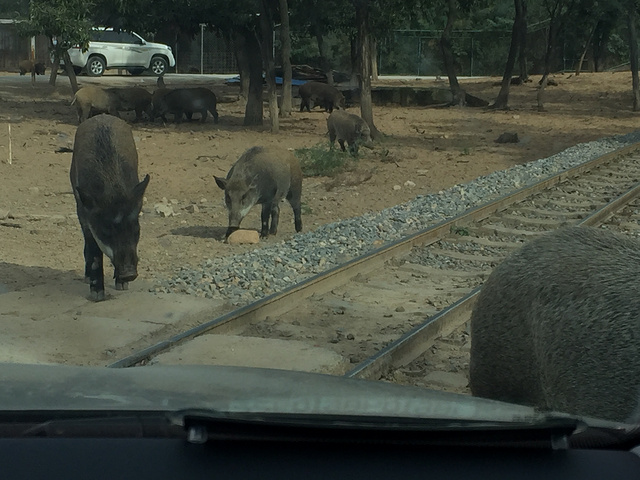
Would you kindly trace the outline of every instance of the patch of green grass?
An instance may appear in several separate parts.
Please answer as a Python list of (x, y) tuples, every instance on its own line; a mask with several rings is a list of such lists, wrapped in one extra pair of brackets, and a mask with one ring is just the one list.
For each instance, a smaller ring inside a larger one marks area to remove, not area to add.
[(301, 213), (304, 215), (308, 215), (313, 213), (313, 208), (312, 210), (311, 206), (304, 202), (301, 202)]
[(339, 148), (330, 149), (327, 143), (323, 142), (308, 148), (301, 148), (293, 151), (299, 160), (304, 176), (310, 177), (313, 176), (332, 176), (345, 170), (352, 158), (346, 152), (342, 152)]
[(462, 157), (463, 156), (470, 155), (471, 153), (471, 151), (469, 147), (464, 147), (461, 152)]

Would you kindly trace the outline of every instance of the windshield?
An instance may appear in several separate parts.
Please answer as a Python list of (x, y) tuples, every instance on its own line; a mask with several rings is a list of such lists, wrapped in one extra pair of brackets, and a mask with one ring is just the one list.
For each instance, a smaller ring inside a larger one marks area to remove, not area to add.
[[(539, 420), (549, 413), (620, 423), (640, 423), (639, 328), (636, 288), (638, 205), (631, 203), (638, 177), (637, 122), (629, 104), (628, 72), (543, 75), (563, 68), (562, 60), (532, 49), (523, 71), (511, 60), (512, 73), (501, 82), (509, 51), (514, 13), (500, 13), (500, 33), (484, 31), (488, 12), (473, 6), (443, 32), (446, 11), (415, 17), (404, 11), (384, 28), (380, 11), (371, 8), (371, 32), (353, 16), (320, 21), (315, 31), (308, 22), (321, 13), (291, 6), (290, 52), (284, 47), (285, 29), (279, 23), (260, 38), (237, 36), (262, 30), (255, 12), (216, 12), (187, 5), (168, 31), (158, 22), (166, 12), (117, 11), (118, 23), (86, 15), (91, 40), (125, 45), (66, 66), (49, 62), (48, 44), (37, 48), (35, 61), (0, 73), (0, 375), (14, 385), (1, 396), (0, 409), (115, 409), (247, 411), (514, 422)], [(576, 21), (567, 21), (566, 58), (578, 60), (584, 52)], [(138, 47), (143, 41), (133, 30), (175, 49), (177, 62)], [(614, 48), (587, 54), (594, 70), (624, 62)], [(576, 225), (627, 193), (617, 206), (582, 226)], [(539, 31), (526, 34), (532, 45), (546, 40)], [(15, 370), (20, 365), (45, 365), (43, 370)], [(291, 88), (284, 70), (293, 61)], [(97, 30), (89, 26), (119, 23), (117, 27)], [(531, 23), (548, 17), (532, 11)], [(500, 108), (498, 94), (509, 96)]]

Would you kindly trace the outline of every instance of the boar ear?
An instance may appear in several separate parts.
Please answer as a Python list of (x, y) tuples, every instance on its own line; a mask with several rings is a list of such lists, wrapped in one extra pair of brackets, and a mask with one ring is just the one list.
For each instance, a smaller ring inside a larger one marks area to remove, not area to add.
[(226, 188), (227, 181), (225, 178), (217, 177), (219, 176), (214, 176), (216, 183), (220, 189), (225, 190)]
[(133, 197), (136, 202), (141, 203), (142, 203), (143, 196), (150, 180), (150, 176), (147, 174), (144, 179), (133, 188)]
[(83, 207), (89, 210), (93, 209), (95, 206), (95, 202), (93, 198), (89, 194), (79, 187), (76, 187), (77, 197), (80, 201)]

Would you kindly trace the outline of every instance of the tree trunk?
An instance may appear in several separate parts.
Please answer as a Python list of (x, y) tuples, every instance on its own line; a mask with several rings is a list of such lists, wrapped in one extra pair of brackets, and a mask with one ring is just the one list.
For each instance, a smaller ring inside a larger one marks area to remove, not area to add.
[(595, 72), (600, 72), (604, 68), (608, 47), (608, 43), (612, 33), (612, 29), (617, 25), (614, 22), (601, 19), (597, 22), (595, 32), (593, 37), (592, 46), (593, 67)]
[(333, 85), (334, 81), (331, 66), (327, 58), (324, 43), (324, 39), (318, 27), (316, 27), (315, 32), (316, 39), (318, 47), (319, 55), (322, 69), (325, 74), (329, 85)]
[(249, 83), (247, 101), (243, 125), (247, 126), (262, 125), (263, 121), (263, 78), (262, 74), (263, 68), (261, 50), (260, 44), (255, 32), (244, 28), (241, 33), (245, 37), (243, 53), (247, 56), (249, 68)]
[(351, 77), (350, 82), (353, 86), (359, 84), (359, 52), (358, 39), (357, 35), (350, 35), (350, 48), (351, 70)]
[(443, 57), (444, 65), (449, 81), (450, 90), (453, 96), (452, 105), (464, 106), (466, 93), (459, 85), (455, 71), (455, 63), (450, 38), (451, 33), (456, 17), (456, 0), (448, 0), (448, 8), (447, 23), (443, 31), (440, 44)]
[(521, 83), (527, 82), (529, 78), (528, 73), (526, 49), (527, 45), (527, 5), (526, 0), (516, 0), (516, 3), (520, 3), (522, 14), (522, 18), (519, 27), (519, 52), (518, 56), (519, 66), (519, 78)]
[(63, 53), (63, 57), (65, 65), (65, 69), (70, 81), (71, 87), (74, 94), (78, 91), (78, 86), (76, 76), (69, 54), (66, 49)]
[(578, 63), (576, 67), (575, 75), (578, 76), (581, 72), (585, 57), (590, 46), (591, 42), (596, 26), (594, 25), (589, 35), (589, 36), (584, 45), (584, 47)]
[(262, 35), (261, 47), (263, 62), (267, 84), (271, 133), (279, 133), (279, 123), (277, 94), (277, 87), (275, 77), (275, 64), (273, 52), (273, 34), (274, 30), (272, 14), (268, 4), (268, 0), (261, 0), (260, 28)]
[(544, 95), (545, 91), (548, 81), (548, 74), (544, 74), (541, 80), (540, 79), (540, 83), (537, 94), (537, 105), (538, 111), (545, 111), (544, 104)]
[(377, 138), (381, 135), (374, 123), (373, 117), (371, 93), (370, 50), (369, 11), (369, 4), (368, 0), (355, 0), (356, 25), (358, 30), (359, 62), (360, 100), (361, 116), (367, 123), (371, 131), (372, 140)]
[(244, 35), (236, 31), (234, 34), (234, 48), (240, 76), (240, 93), (245, 100), (247, 100), (249, 93), (250, 71), (250, 61), (247, 54), (246, 39)]
[(280, 114), (284, 116), (290, 116), (292, 109), (292, 80), (291, 51), (291, 42), (289, 26), (289, 16), (287, 0), (279, 0), (279, 4), (281, 28), (280, 32), (281, 36), (282, 50), (283, 82), (282, 105), (281, 103)]
[(638, 70), (638, 54), (637, 35), (635, 22), (636, 20), (635, 1), (630, 4), (627, 20), (630, 50), (630, 64), (632, 76), (633, 106), (633, 111), (637, 111), (640, 110), (640, 84)]
[(378, 65), (377, 61), (378, 57), (377, 46), (377, 40), (371, 36), (370, 54), (371, 68), (371, 74), (373, 82), (378, 80)]
[(551, 62), (557, 36), (562, 22), (559, 20), (558, 16), (552, 13), (550, 20), (549, 30), (547, 42), (547, 47), (545, 53), (544, 66), (543, 75), (539, 83), (539, 87), (537, 95), (538, 111), (544, 111), (544, 95), (551, 69)]
[(492, 108), (497, 109), (507, 109), (511, 79), (515, 63), (517, 53), (519, 49), (520, 34), (522, 18), (522, 11), (521, 4), (522, 0), (514, 0), (515, 8), (515, 16), (513, 26), (509, 52), (502, 81), (501, 88)]
[(53, 39), (49, 37), (50, 46), (54, 54), (53, 57), (53, 61), (51, 69), (51, 73), (49, 83), (51, 86), (55, 86), (59, 67), (60, 60), (58, 52), (54, 48)]

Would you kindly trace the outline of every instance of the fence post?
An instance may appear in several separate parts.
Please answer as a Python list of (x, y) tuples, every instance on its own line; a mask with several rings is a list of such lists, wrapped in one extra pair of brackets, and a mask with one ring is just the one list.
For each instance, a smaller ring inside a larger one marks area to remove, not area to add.
[(203, 60), (204, 32), (205, 23), (200, 23), (200, 27), (201, 31), (200, 32), (201, 40), (200, 45), (201, 49), (200, 58), (200, 72), (201, 76), (204, 73), (203, 66), (204, 65)]

